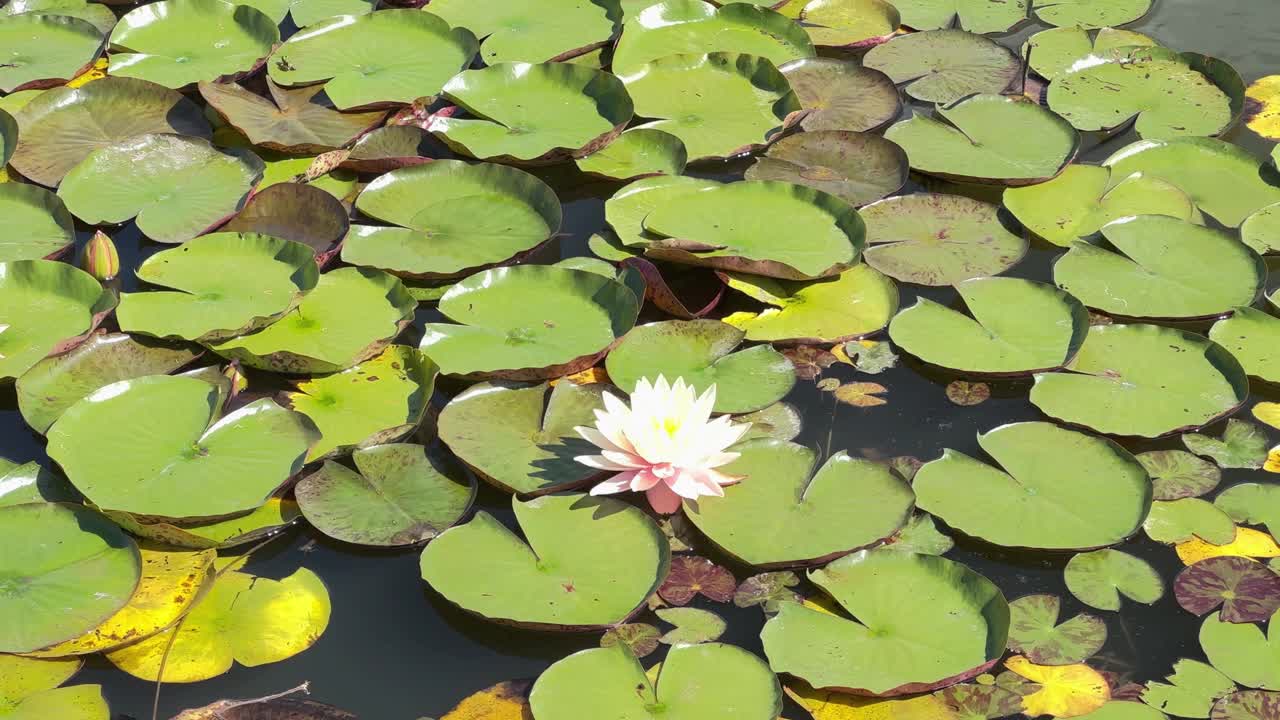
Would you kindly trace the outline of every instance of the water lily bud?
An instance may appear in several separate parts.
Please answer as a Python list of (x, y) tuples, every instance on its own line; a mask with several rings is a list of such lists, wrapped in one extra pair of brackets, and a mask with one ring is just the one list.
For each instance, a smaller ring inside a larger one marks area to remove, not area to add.
[(104, 233), (98, 230), (86, 245), (83, 250), (80, 261), (81, 268), (100, 281), (104, 282), (114, 279), (120, 271), (120, 261), (117, 249), (113, 241)]
[(231, 383), (230, 396), (234, 397), (247, 388), (249, 383), (247, 378), (242, 372), (241, 368), (238, 362), (233, 361), (223, 370), (223, 375), (229, 379)]

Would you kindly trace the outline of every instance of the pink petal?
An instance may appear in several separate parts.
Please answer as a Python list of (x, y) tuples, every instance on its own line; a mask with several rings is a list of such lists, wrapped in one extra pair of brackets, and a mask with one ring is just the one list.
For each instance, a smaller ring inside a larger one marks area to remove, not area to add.
[(650, 464), (640, 457), (634, 454), (625, 452), (615, 452), (606, 450), (602, 452), (602, 456), (608, 461), (623, 466), (624, 469), (636, 469), (647, 468)]
[(589, 467), (601, 470), (620, 472), (630, 471), (636, 469), (632, 466), (618, 464), (601, 455), (583, 455), (574, 457), (576, 461)]
[(700, 472), (707, 480), (721, 486), (733, 485), (743, 480), (745, 476), (725, 474), (713, 469), (705, 469)]
[(636, 473), (635, 471), (620, 473), (607, 480), (600, 482), (591, 489), (590, 494), (594, 496), (599, 495), (614, 494), (630, 490), (633, 479)]
[(637, 473), (632, 483), (631, 489), (638, 492), (647, 491), (656, 485), (660, 484), (661, 480), (658, 476), (647, 470), (642, 470)]
[(663, 483), (657, 483), (646, 492), (646, 497), (654, 511), (661, 514), (673, 514), (681, 508), (681, 498)]
[(695, 499), (706, 493), (704, 492), (703, 485), (699, 483), (695, 472), (684, 470), (680, 470), (668, 483), (670, 489), (676, 494), (682, 497), (690, 499)]

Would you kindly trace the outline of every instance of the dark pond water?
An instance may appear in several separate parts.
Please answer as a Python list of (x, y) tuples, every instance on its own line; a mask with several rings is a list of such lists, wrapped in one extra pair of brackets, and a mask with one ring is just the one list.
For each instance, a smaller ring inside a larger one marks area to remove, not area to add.
[[(159, 703), (159, 719), (221, 698), (263, 696), (310, 681), (314, 698), (351, 710), (366, 720), (412, 720), (443, 715), (464, 696), (502, 680), (533, 677), (562, 656), (597, 644), (597, 637), (525, 632), (486, 624), (449, 606), (419, 579), (418, 552), (374, 552), (336, 543), (305, 527), (295, 528), (254, 555), (249, 570), (279, 578), (304, 565), (318, 573), (330, 588), (333, 610), (330, 627), (314, 648), (286, 662), (255, 669), (238, 667), (220, 678), (197, 684), (164, 686)], [(1031, 381), (994, 383), (992, 399), (976, 407), (959, 407), (947, 401), (942, 388), (957, 376), (937, 373), (906, 360), (874, 379), (889, 388), (888, 404), (873, 408), (833, 407), (833, 397), (802, 381), (787, 399), (803, 411), (806, 427), (798, 442), (873, 458), (908, 454), (931, 460), (945, 447), (979, 455), (975, 434), (1009, 422), (1043, 418), (1027, 399)], [(1214, 55), (1232, 63), (1249, 82), (1280, 69), (1280, 3), (1273, 0), (1159, 0), (1150, 16), (1132, 27), (1176, 48)], [(1129, 603), (1121, 613), (1105, 613), (1110, 640), (1093, 664), (1140, 682), (1165, 675), (1180, 657), (1201, 657), (1196, 637), (1199, 622), (1167, 596), (1150, 608)], [(959, 546), (948, 555), (993, 579), (1010, 598), (1043, 591), (1064, 597), (1064, 618), (1083, 609), (1065, 589), (1061, 570), (1070, 554), (1017, 555), (956, 536)], [(617, 185), (584, 185), (575, 178), (551, 178), (566, 204), (567, 228), (560, 250), (565, 255), (584, 253), (586, 238), (603, 225), (603, 201)], [(117, 718), (151, 718), (154, 685), (129, 677), (96, 658), (76, 681), (102, 684)], [(0, 454), (15, 460), (46, 460), (42, 440), (24, 427), (10, 392), (0, 396)], [(760, 652), (758, 633), (764, 619), (760, 610), (714, 606), (730, 622), (726, 641)], [(1167, 579), (1181, 566), (1172, 550), (1139, 536), (1122, 548), (1151, 562)], [(1053, 252), (1041, 243), (1011, 275), (1047, 281)], [(482, 488), (477, 506), (511, 522), (508, 497)], [(160, 247), (138, 245), (135, 233), (118, 236), (126, 268)], [(1129, 133), (1090, 147), (1085, 159), (1096, 162), (1134, 138)], [(1228, 138), (1261, 155), (1271, 146), (1242, 128)], [(1260, 471), (1226, 471), (1223, 486), (1267, 477)], [(1175, 439), (1129, 445), (1133, 451), (1179, 446)], [(1015, 48), (1040, 26), (1030, 25), (1004, 39)], [(956, 299), (950, 289), (930, 289), (924, 294), (943, 303)], [(1252, 401), (1280, 398), (1280, 391), (1256, 387)], [(853, 369), (836, 367), (827, 376), (853, 380)], [(902, 284), (904, 307), (912, 303), (918, 289)], [(728, 166), (699, 169), (719, 176), (736, 170)], [(453, 389), (445, 385), (435, 400), (441, 405)], [(802, 711), (790, 708), (788, 717), (805, 717)], [(739, 580), (751, 574), (738, 566)], [(1203, 333), (1208, 325), (1188, 327)], [(420, 321), (432, 314), (424, 308)]]

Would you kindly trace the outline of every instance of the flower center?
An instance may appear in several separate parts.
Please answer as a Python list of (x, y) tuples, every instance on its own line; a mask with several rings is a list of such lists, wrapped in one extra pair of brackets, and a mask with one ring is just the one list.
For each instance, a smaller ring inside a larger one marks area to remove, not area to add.
[(680, 420), (677, 418), (668, 417), (661, 420), (658, 426), (669, 436), (674, 435), (680, 428)]

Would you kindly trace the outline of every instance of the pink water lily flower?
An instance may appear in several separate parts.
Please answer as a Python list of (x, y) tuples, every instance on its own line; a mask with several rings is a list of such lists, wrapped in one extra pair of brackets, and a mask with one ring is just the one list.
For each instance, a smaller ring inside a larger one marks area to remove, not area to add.
[(596, 410), (596, 428), (576, 427), (581, 436), (601, 449), (601, 454), (577, 456), (575, 460), (590, 467), (618, 473), (590, 490), (593, 496), (629, 491), (645, 492), (650, 504), (657, 513), (670, 514), (679, 510), (683, 498), (694, 499), (705, 496), (723, 497), (722, 487), (739, 481), (743, 477), (724, 474), (715, 469), (738, 458), (740, 453), (726, 452), (750, 427), (750, 423), (733, 423), (728, 415), (710, 419), (716, 393), (714, 384), (700, 396), (679, 377), (672, 386), (660, 375), (653, 384), (642, 377), (630, 397), (630, 406), (608, 393), (604, 393), (605, 410)]

